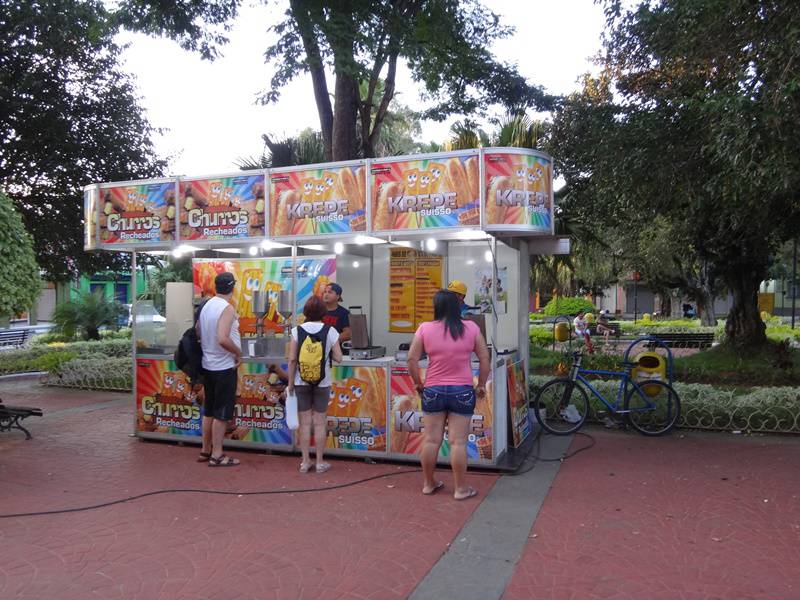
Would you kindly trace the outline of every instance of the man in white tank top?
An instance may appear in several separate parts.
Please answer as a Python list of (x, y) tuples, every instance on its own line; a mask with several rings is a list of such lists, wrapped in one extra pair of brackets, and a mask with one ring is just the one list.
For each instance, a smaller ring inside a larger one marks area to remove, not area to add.
[(202, 365), (204, 372), (204, 385), (205, 397), (203, 406), (202, 435), (203, 446), (198, 461), (203, 462), (208, 461), (210, 467), (239, 465), (239, 460), (223, 455), (223, 442), (227, 424), (233, 417), (237, 390), (238, 370), (242, 356), (238, 317), (231, 301), (236, 282), (232, 273), (224, 272), (215, 277), (216, 295), (203, 305), (196, 326), (202, 349)]

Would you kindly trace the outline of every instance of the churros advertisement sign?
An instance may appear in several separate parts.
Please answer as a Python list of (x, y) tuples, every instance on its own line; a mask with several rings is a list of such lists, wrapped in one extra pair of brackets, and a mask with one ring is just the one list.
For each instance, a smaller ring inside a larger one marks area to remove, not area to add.
[(327, 413), (327, 428), (328, 434), (326, 445), (329, 448), (386, 452), (386, 396), (387, 392), (386, 369), (379, 367), (353, 367), (337, 366), (332, 368), (330, 398)]
[(350, 165), (334, 165), (303, 170), (283, 171), (270, 171), (270, 237), (307, 236), (366, 231), (366, 166), (362, 163)]
[(487, 230), (519, 230), (552, 234), (553, 230), (552, 160), (547, 156), (505, 152), (494, 152), (486, 151), (484, 155), (485, 183), (484, 225)]
[[(141, 358), (136, 360), (136, 391), (137, 431), (142, 433), (190, 436), (200, 436), (203, 411), (204, 391), (201, 386), (194, 388), (189, 384), (184, 373), (178, 369), (173, 361)], [(237, 394), (234, 416), (226, 432), (227, 439), (291, 446), (293, 434), (286, 424), (283, 395), (287, 380), (286, 365), (241, 364), (238, 371)]]
[[(267, 291), (269, 299), (269, 309), (264, 319), (264, 331), (282, 332), (283, 322), (281, 317), (277, 312), (277, 303), (280, 290), (292, 290), (292, 258), (275, 258), (237, 259), (224, 261), (215, 259), (194, 259), (192, 263), (194, 291), (195, 298), (212, 297), (215, 293), (214, 281), (217, 275), (223, 272), (229, 272), (234, 275), (236, 282), (231, 302), (237, 311), (240, 333), (244, 336), (256, 334), (256, 317), (253, 304), (255, 291)], [(298, 258), (296, 265), (296, 305), (295, 314), (301, 314), (306, 301), (313, 295), (321, 297), (327, 284), (336, 281), (336, 259), (332, 257), (316, 257), (314, 258)]]
[(373, 231), (408, 230), (422, 230), (453, 227), (476, 226), (480, 225), (479, 204), (479, 155), (475, 152), (465, 154), (389, 162), (373, 162), (371, 168), (371, 222)]
[(254, 237), (263, 237), (265, 233), (265, 187), (263, 174), (213, 178), (184, 180), (179, 183), (180, 207), (180, 240), (221, 240)]
[(509, 407), (509, 413), (511, 421), (512, 441), (514, 447), (518, 447), (528, 436), (532, 429), (528, 407), (527, 387), (525, 383), (524, 366), (522, 361), (507, 364), (507, 384)]
[(175, 201), (175, 182), (171, 181), (160, 183), (141, 183), (101, 188), (100, 242), (106, 245), (133, 245), (152, 244), (174, 240), (176, 220)]
[(200, 436), (202, 415), (198, 393), (202, 396), (202, 390), (198, 391), (194, 390), (187, 380), (185, 374), (179, 370), (172, 360), (136, 359), (136, 391), (137, 431), (141, 432), (191, 436)]
[[(419, 454), (424, 440), (424, 415), (422, 411), (421, 400), (415, 389), (407, 368), (398, 366), (391, 369), (391, 389), (390, 420), (391, 426), (389, 454)], [(468, 432), (467, 452), (468, 458), (472, 460), (491, 460), (493, 456), (493, 388), (491, 378), (486, 385), (487, 394), (483, 400), (478, 399)], [(440, 449), (440, 457), (450, 456), (450, 445), (445, 431), (445, 439)], [(477, 368), (473, 368), (473, 382), (477, 383)]]

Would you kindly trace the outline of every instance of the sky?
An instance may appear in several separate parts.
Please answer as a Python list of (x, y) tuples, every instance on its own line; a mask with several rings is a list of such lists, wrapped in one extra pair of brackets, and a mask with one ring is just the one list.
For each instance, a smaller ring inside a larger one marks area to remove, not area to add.
[[(263, 148), (262, 133), (280, 137), (295, 135), (307, 127), (319, 129), (319, 121), (309, 76), (301, 76), (283, 89), (280, 102), (265, 106), (256, 103), (257, 96), (268, 88), (274, 68), (264, 62), (264, 52), (272, 40), (267, 29), (280, 19), (289, 1), (281, 1), (267, 6), (246, 6), (242, 8), (221, 57), (212, 62), (200, 60), (199, 54), (183, 51), (174, 41), (128, 33), (120, 34), (117, 41), (128, 45), (123, 54), (124, 68), (135, 76), (142, 104), (152, 125), (167, 131), (154, 139), (159, 154), (170, 158), (169, 175), (211, 175), (237, 171), (236, 158), (261, 155)], [(593, 69), (590, 59), (600, 50), (600, 38), (604, 23), (602, 8), (590, 0), (485, 0), (484, 4), (500, 15), (504, 24), (513, 25), (517, 30), (511, 37), (496, 42), (492, 50), (499, 59), (516, 64), (522, 76), (556, 94), (564, 94), (577, 89), (579, 76)], [(416, 109), (422, 108), (418, 91), (407, 69), (399, 68), (397, 82), (398, 100)], [(422, 141), (445, 142), (456, 116), (443, 123), (422, 122)]]

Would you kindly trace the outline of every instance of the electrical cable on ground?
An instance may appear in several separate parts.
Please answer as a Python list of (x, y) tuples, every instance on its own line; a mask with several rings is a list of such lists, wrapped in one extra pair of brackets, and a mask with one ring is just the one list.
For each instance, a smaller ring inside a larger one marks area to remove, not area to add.
[[(167, 489), (157, 490), (89, 506), (24, 513), (6, 514), (0, 514), (0, 519), (6, 519), (83, 512), (125, 503), (151, 496), (176, 493), (186, 493), (224, 495), (247, 496), (290, 494), (321, 492), (351, 487), (382, 478), (421, 472), (420, 468), (397, 471), (393, 471), (343, 483), (323, 487), (253, 491), (237, 491), (215, 490), (188, 488)], [(591, 435), (581, 432), (576, 433), (590, 439), (591, 443), (559, 458), (543, 458), (533, 453), (534, 447), (539, 451), (541, 447), (541, 431), (539, 431), (527, 455), (515, 470), (509, 473), (504, 473), (499, 476), (518, 476), (530, 472), (535, 467), (537, 462), (560, 462), (594, 446), (596, 442)], [(473, 472), (470, 475), (483, 476), (497, 476), (493, 473)], [(523, 465), (530, 461), (529, 465), (523, 469)]]

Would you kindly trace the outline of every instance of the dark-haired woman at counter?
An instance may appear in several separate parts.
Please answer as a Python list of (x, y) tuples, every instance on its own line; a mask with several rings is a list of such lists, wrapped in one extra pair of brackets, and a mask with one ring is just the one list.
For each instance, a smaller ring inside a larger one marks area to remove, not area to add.
[[(444, 482), (434, 480), (435, 466), (447, 424), (451, 464), (454, 480), (454, 499), (462, 500), (476, 496), (476, 490), (466, 484), (467, 440), (477, 397), (483, 398), (486, 393), (485, 386), (490, 370), (489, 351), (477, 325), (471, 321), (462, 320), (459, 299), (452, 291), (440, 290), (434, 297), (434, 321), (422, 323), (415, 334), (408, 356), (409, 373), (422, 400), (425, 439), (421, 453), (421, 461), (424, 475), (423, 494), (433, 494), (443, 488)], [(477, 387), (473, 387), (471, 356), (474, 351), (479, 361), (479, 373)], [(428, 364), (423, 385), (419, 363), (423, 351), (428, 355)]]

